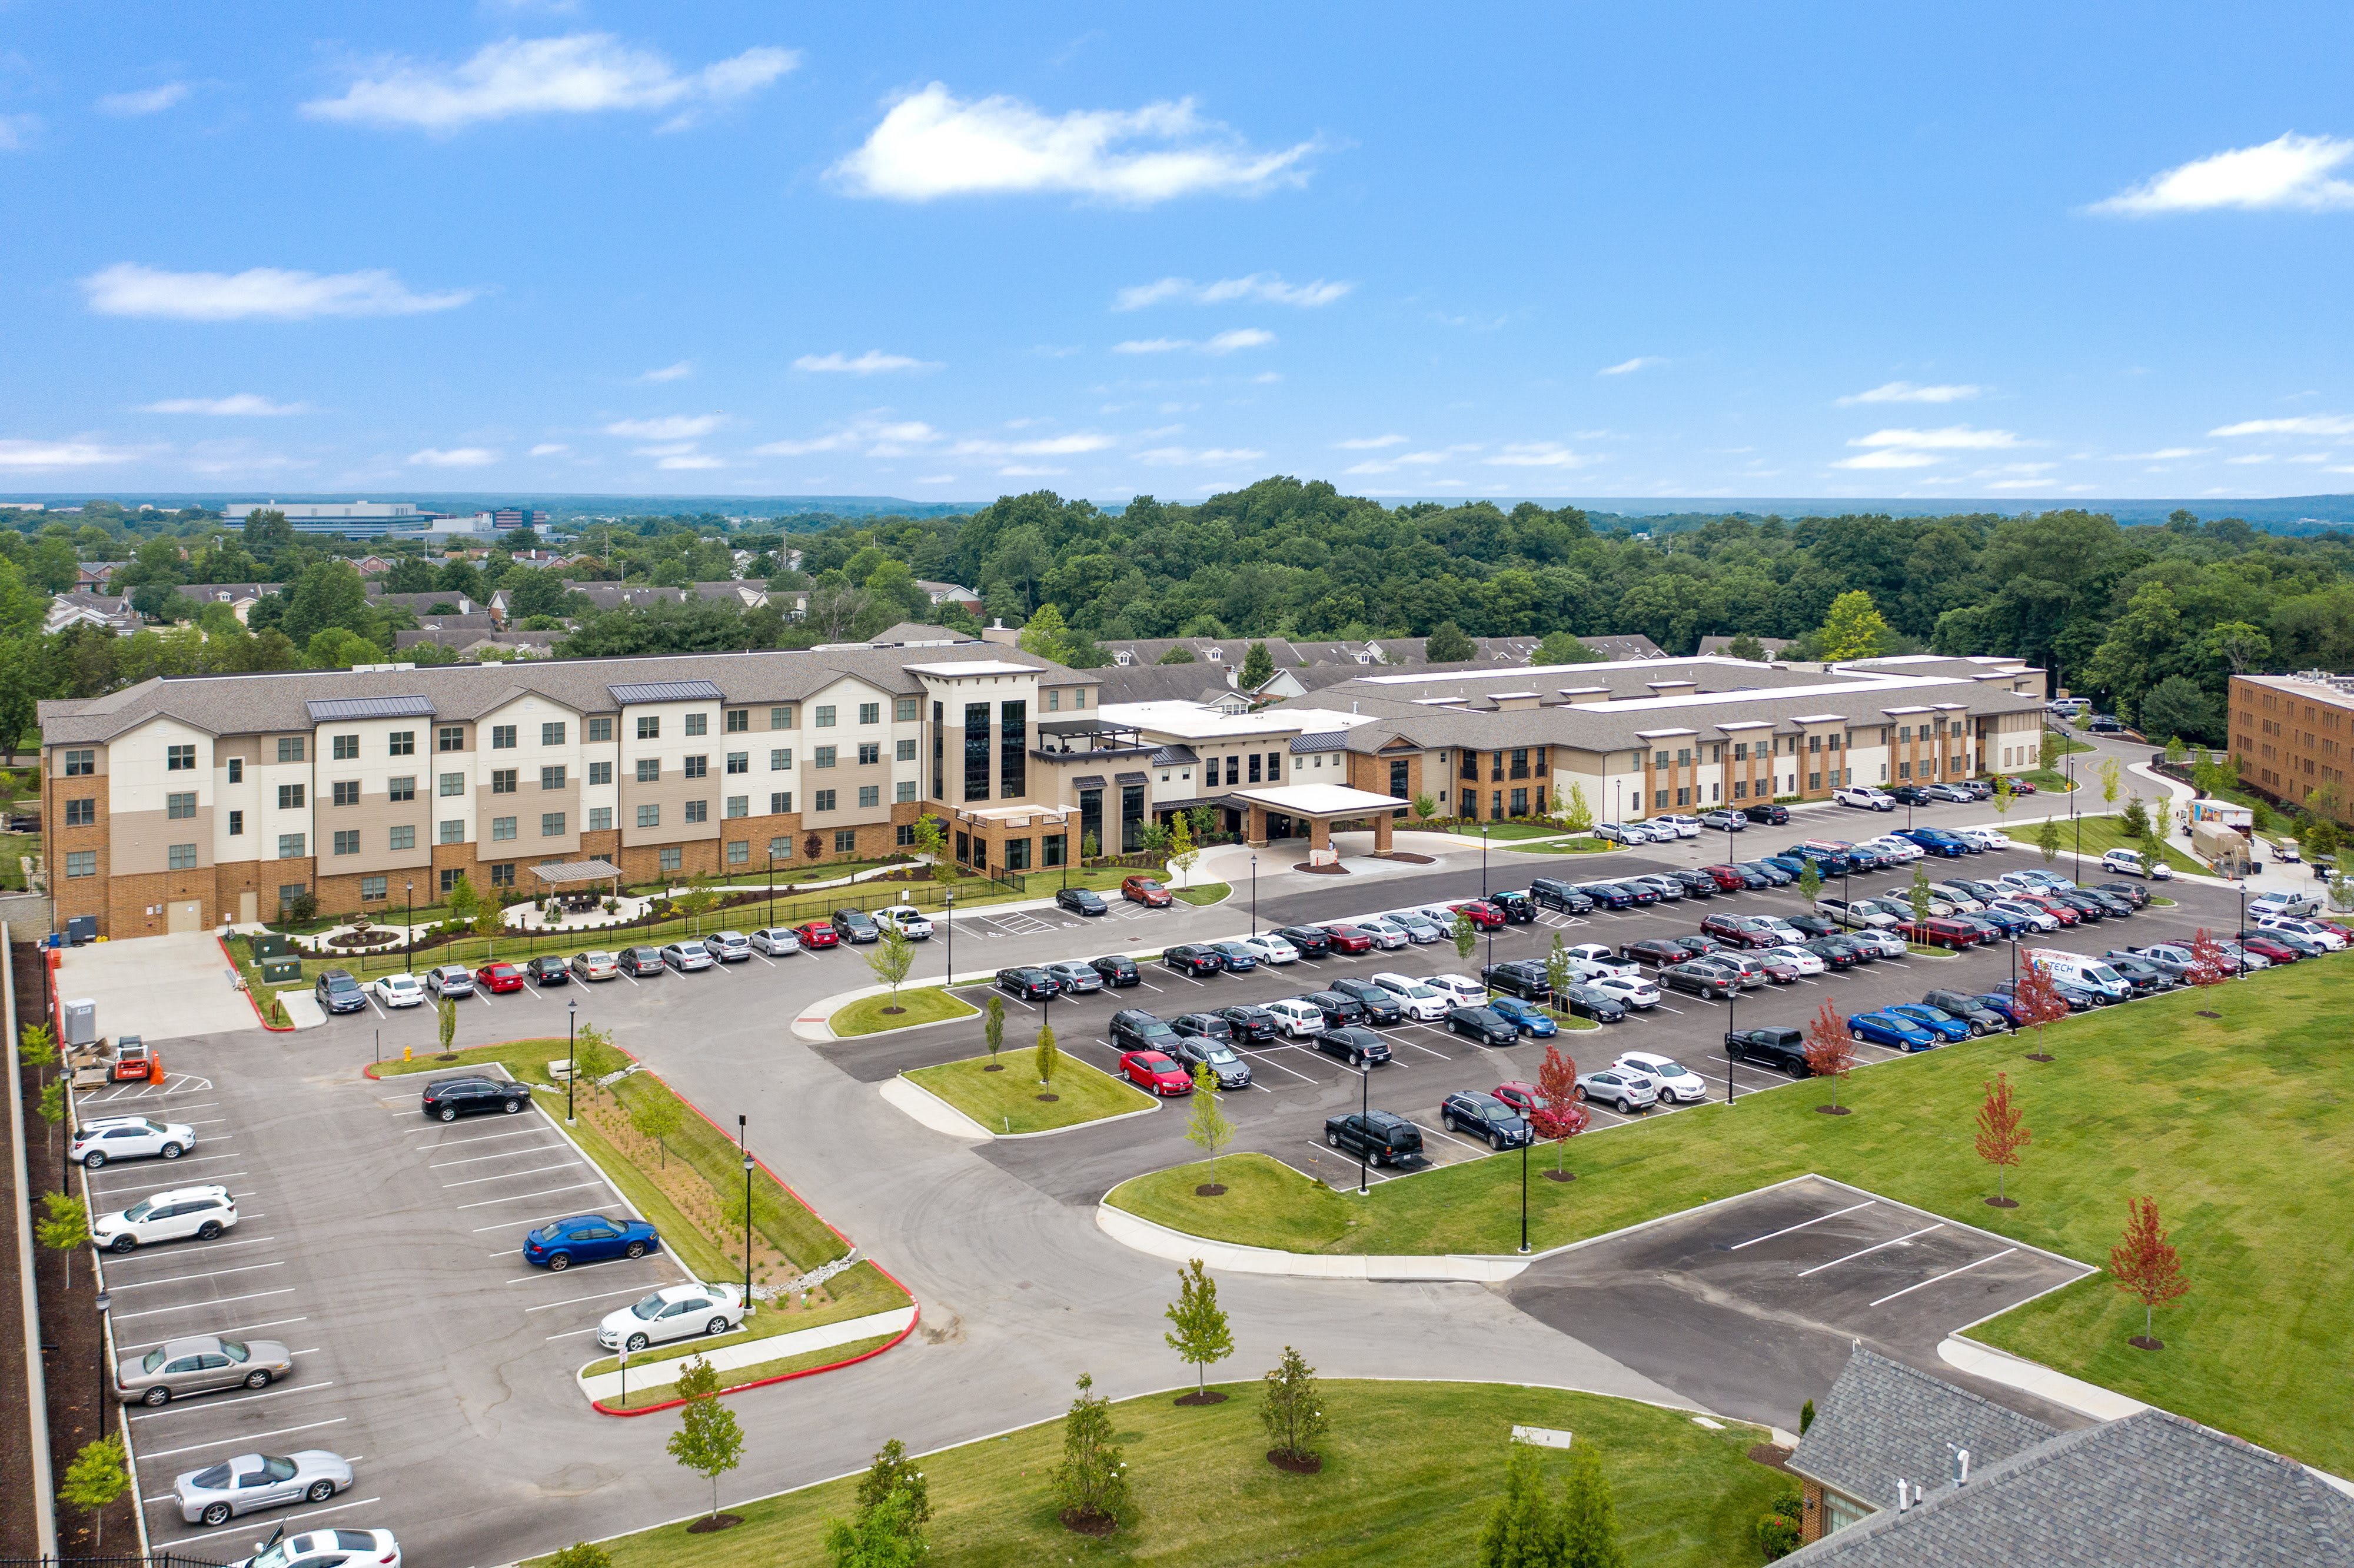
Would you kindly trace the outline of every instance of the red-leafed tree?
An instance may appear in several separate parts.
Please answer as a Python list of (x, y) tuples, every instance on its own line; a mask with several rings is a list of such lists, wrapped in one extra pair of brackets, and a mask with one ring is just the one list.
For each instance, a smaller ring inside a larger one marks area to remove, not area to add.
[(1808, 1029), (1805, 1059), (1813, 1075), (1831, 1080), (1832, 1101), (1829, 1107), (1817, 1107), (1835, 1115), (1848, 1114), (1837, 1103), (1838, 1084), (1856, 1065), (1855, 1043), (1846, 1022), (1827, 1001), (1822, 1003)]
[(2153, 1198), (2144, 1197), (2129, 1201), (2129, 1220), (2121, 1244), (2112, 1248), (2109, 1267), (2115, 1285), (2145, 1305), (2145, 1335), (2129, 1340), (2137, 1348), (2153, 1351), (2162, 1348), (2162, 1342), (2154, 1337), (2154, 1308), (2173, 1303), (2189, 1291), (2177, 1250), (2171, 1245)]
[(2044, 1026), (2068, 1015), (2069, 1006), (2057, 986), (2047, 965), (2032, 960), (2014, 989), (2012, 1000), (2018, 1027), (2032, 1027), (2035, 1032), (2035, 1049), (2027, 1054), (2031, 1061), (2049, 1061), (2052, 1059), (2044, 1045)]
[(1574, 1059), (1563, 1054), (1557, 1046), (1549, 1044), (1536, 1080), (1537, 1096), (1531, 1120), (1534, 1134), (1556, 1144), (1556, 1171), (1551, 1174), (1559, 1181), (1575, 1179), (1564, 1168), (1566, 1142), (1585, 1130), (1588, 1123), (1587, 1112), (1575, 1097), (1577, 1072)]
[(2197, 930), (2190, 945), (2191, 960), (2184, 978), (2192, 985), (2203, 988), (2219, 984), (2233, 977), (2236, 967), (2232, 959), (2210, 930), (2202, 927)]
[(1986, 1201), (1991, 1206), (2002, 1208), (2017, 1207), (2017, 1202), (2007, 1198), (2004, 1177), (2008, 1168), (2020, 1164), (2020, 1150), (2031, 1141), (2031, 1133), (2023, 1122), (2023, 1114), (2016, 1105), (2006, 1075), (1999, 1072), (1997, 1080), (1986, 1086), (1988, 1095), (1978, 1113), (1976, 1149), (1980, 1157), (1996, 1167), (1998, 1174), (1998, 1195)]

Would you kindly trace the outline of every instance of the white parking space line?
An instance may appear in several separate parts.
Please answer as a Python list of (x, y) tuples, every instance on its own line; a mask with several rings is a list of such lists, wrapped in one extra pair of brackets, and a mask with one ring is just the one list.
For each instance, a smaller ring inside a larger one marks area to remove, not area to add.
[[(143, 1192), (157, 1190), (152, 1180), (123, 1183), (100, 1188), (93, 1185), (89, 1186), (90, 1196), (94, 1200), (136, 1192)], [(233, 1178), (248, 1175), (244, 1171), (217, 1173), (214, 1185)], [(183, 1160), (182, 1164), (192, 1163)]]
[(185, 1283), (246, 1272), (253, 1272), (284, 1266), (284, 1259), (260, 1265), (238, 1266), (190, 1275), (175, 1276), (154, 1279), (131, 1281), (111, 1284), (114, 1290), (124, 1290)]
[[(562, 1271), (542, 1269), (529, 1276), (513, 1277), (503, 1282), (507, 1285), (547, 1280), (558, 1277), (559, 1274), (568, 1275), (598, 1267), (610, 1266), (616, 1264), (638, 1263), (659, 1258), (665, 1255), (650, 1254), (636, 1259), (623, 1257), (571, 1265)], [(520, 1255), (520, 1248), (514, 1253), (491, 1255), (494, 1256)]]
[(644, 1287), (642, 1284), (548, 1303), (534, 1305), (524, 1309), (527, 1314), (576, 1304), (623, 1295), (644, 1294)]
[[(381, 1497), (373, 1497), (313, 1510), (308, 1510), (281, 1516), (284, 1523), (290, 1525), (297, 1520), (313, 1519), (353, 1509), (370, 1506), (381, 1502)], [(174, 1546), (219, 1536), (238, 1534), (255, 1526), (249, 1521), (243, 1525), (232, 1525), (217, 1531), (175, 1537), (165, 1545)]]
[[(1365, 1175), (1370, 1181), (1380, 1182), (1394, 1179), (1393, 1175), (1385, 1174), (1369, 1164), (1365, 1168)], [(1322, 1153), (1343, 1159), (1341, 1152), (1323, 1143), (1312, 1139), (1308, 1141), (1309, 1146)]]
[(1248, 1054), (1264, 1062), (1266, 1065), (1272, 1066), (1305, 1082), (1314, 1083), (1319, 1081), (1280, 1063), (1267, 1059), (1267, 1053), (1278, 1049), (1300, 1049), (1296, 1046), (1280, 1046), (1277, 1047), (1264, 1047)]
[(1427, 1126), (1417, 1121), (1412, 1123), (1425, 1132), (1467, 1149), (1477, 1147), (1453, 1135)]
[(142, 1452), (138, 1457), (143, 1460), (158, 1458), (225, 1447), (239, 1449), (247, 1444), (346, 1423), (348, 1417), (336, 1417), (259, 1434), (230, 1436), (217, 1440), (172, 1449)]
[(1729, 1250), (1739, 1250), (1796, 1232), (1833, 1218), (1875, 1205), (1878, 1200), (1867, 1200), (1861, 1202), (1825, 1213), (1733, 1245)]
[(552, 1150), (561, 1147), (560, 1143), (549, 1143), (516, 1150), (504, 1151), (455, 1160), (430, 1163), (427, 1169), (441, 1169), (514, 1157), (517, 1153), (526, 1155)]
[(1916, 1290), (1937, 1283), (1986, 1264), (1996, 1261), (2019, 1250), (2017, 1247), (2008, 1247), (1999, 1252), (1949, 1270), (1869, 1303), (1870, 1307), (1877, 1307)]
[(1899, 1236), (1889, 1239), (1802, 1271), (1797, 1277), (1803, 1278), (1842, 1264), (1877, 1252), (1943, 1228), (1945, 1224), (1941, 1222), (1925, 1226)]
[(499, 1203), (602, 1185), (599, 1181), (568, 1184), (520, 1194), (515, 1194), (459, 1205), (461, 1211), (486, 1206), (493, 1206)]
[(583, 1168), (579, 1160), (566, 1160), (551, 1166), (532, 1168), (527, 1170), (497, 1173), (493, 1175), (441, 1184), (442, 1190), (453, 1190), (469, 1186)]
[(142, 1318), (197, 1309), (209, 1309), (232, 1303), (293, 1293), (293, 1287), (276, 1289), (206, 1301), (202, 1301), (127, 1314), (116, 1313), (112, 1315), (117, 1321), (125, 1321)]
[(530, 1228), (557, 1219), (569, 1217), (578, 1211), (564, 1211), (554, 1213), (520, 1220), (504, 1220), (493, 1224), (475, 1228), (468, 1234), (479, 1234), (493, 1231), (504, 1231), (519, 1225)]
[(337, 1386), (331, 1381), (238, 1395), (230, 1399), (211, 1401), (202, 1404), (183, 1404), (177, 1401), (160, 1409), (130, 1417), (133, 1421), (147, 1421), (192, 1411), (202, 1412), (297, 1393), (314, 1392)]
[(521, 1137), (546, 1136), (549, 1129), (541, 1127), (498, 1133), (478, 1133), (454, 1138), (445, 1138), (432, 1144), (410, 1146), (410, 1151), (423, 1151), (437, 1152), (454, 1144)]
[[(298, 1324), (307, 1320), (307, 1317), (295, 1317), (291, 1319), (269, 1320), (256, 1324), (233, 1326), (215, 1330), (227, 1338), (250, 1334), (264, 1329)], [(168, 1342), (170, 1336), (166, 1340), (154, 1341), (133, 1342), (117, 1341), (118, 1352), (149, 1349)]]

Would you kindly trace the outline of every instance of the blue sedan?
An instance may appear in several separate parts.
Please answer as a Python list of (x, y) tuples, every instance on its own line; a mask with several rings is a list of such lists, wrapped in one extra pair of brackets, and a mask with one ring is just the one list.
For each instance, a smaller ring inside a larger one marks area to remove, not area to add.
[(1258, 967), (1259, 959), (1257, 954), (1238, 941), (1221, 941), (1207, 944), (1208, 949), (1217, 955), (1229, 973), (1249, 972)]
[(1970, 1033), (1967, 1022), (1927, 1004), (1909, 1003), (1893, 1005), (1884, 1011), (1908, 1020), (1935, 1034), (1942, 1042), (1951, 1043), (1967, 1039)]
[(646, 1222), (590, 1214), (558, 1219), (527, 1234), (522, 1252), (527, 1263), (561, 1272), (575, 1263), (590, 1263), (617, 1258), (635, 1258), (663, 1250), (655, 1227)]
[(1850, 1033), (1855, 1040), (1908, 1052), (1918, 1052), (1932, 1049), (1938, 1044), (1937, 1038), (1925, 1027), (1914, 1021), (1889, 1012), (1876, 1012), (1850, 1016), (1846, 1022)]
[(1539, 1038), (1552, 1037), (1558, 1033), (1557, 1023), (1544, 1011), (1517, 998), (1497, 997), (1486, 1003), (1489, 1009), (1514, 1025), (1521, 1034)]
[(1967, 853), (1967, 846), (1961, 839), (1941, 829), (1923, 827), (1898, 831), (1894, 836), (1905, 839), (1928, 853), (1952, 858), (1960, 858)]

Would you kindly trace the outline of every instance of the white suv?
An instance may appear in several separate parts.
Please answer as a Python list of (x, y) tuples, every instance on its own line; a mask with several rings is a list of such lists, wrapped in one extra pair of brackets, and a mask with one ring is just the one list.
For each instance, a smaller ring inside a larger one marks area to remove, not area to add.
[(1371, 977), (1373, 983), (1391, 994), (1405, 1017), (1416, 1022), (1428, 1022), (1443, 1019), (1455, 1004), (1450, 997), (1424, 983), (1397, 973), (1383, 972)]
[(1669, 814), (1657, 816), (1649, 820), (1655, 832), (1661, 830), (1670, 830), (1675, 838), (1697, 838), (1702, 831), (1702, 825), (1698, 819), (1688, 815)]
[(2317, 921), (2284, 916), (2257, 916), (2254, 923), (2258, 928), (2281, 931), (2317, 944), (2331, 951), (2342, 950), (2348, 944), (2348, 934), (2339, 927)]
[(1469, 977), (1452, 974), (1428, 976), (1421, 983), (1451, 998), (1455, 1005), (1472, 1007), (1483, 1006), (1490, 999), (1487, 988)]
[(1882, 811), (1893, 811), (1896, 803), (1893, 799), (1869, 786), (1850, 786), (1835, 790), (1833, 796), (1834, 801), (1843, 806)]
[(1325, 1021), (1321, 1009), (1311, 1003), (1295, 999), (1281, 999), (1263, 1004), (1266, 1011), (1275, 1019), (1278, 1028), (1286, 1035), (1294, 1038), (1316, 1035), (1323, 1032)]
[(192, 1127), (183, 1124), (164, 1124), (141, 1118), (110, 1118), (85, 1122), (74, 1138), (69, 1156), (88, 1170), (96, 1170), (114, 1160), (150, 1157), (176, 1160), (197, 1142)]
[(126, 1254), (140, 1246), (172, 1240), (191, 1238), (211, 1240), (237, 1224), (236, 1202), (223, 1185), (206, 1185), (156, 1192), (122, 1211), (100, 1215), (90, 1227), (93, 1244), (102, 1249)]

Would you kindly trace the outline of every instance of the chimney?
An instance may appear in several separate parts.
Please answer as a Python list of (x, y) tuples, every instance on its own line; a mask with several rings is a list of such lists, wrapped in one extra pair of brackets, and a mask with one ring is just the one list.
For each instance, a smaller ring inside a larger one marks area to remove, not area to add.
[(1904, 1478), (1899, 1478), (1897, 1484), (1899, 1495), (1899, 1514), (1906, 1513), (1912, 1505), (1912, 1499), (1908, 1483)]
[(1568, 705), (1582, 706), (1592, 705), (1611, 701), (1609, 688), (1601, 686), (1558, 688), (1560, 696), (1564, 698)]

